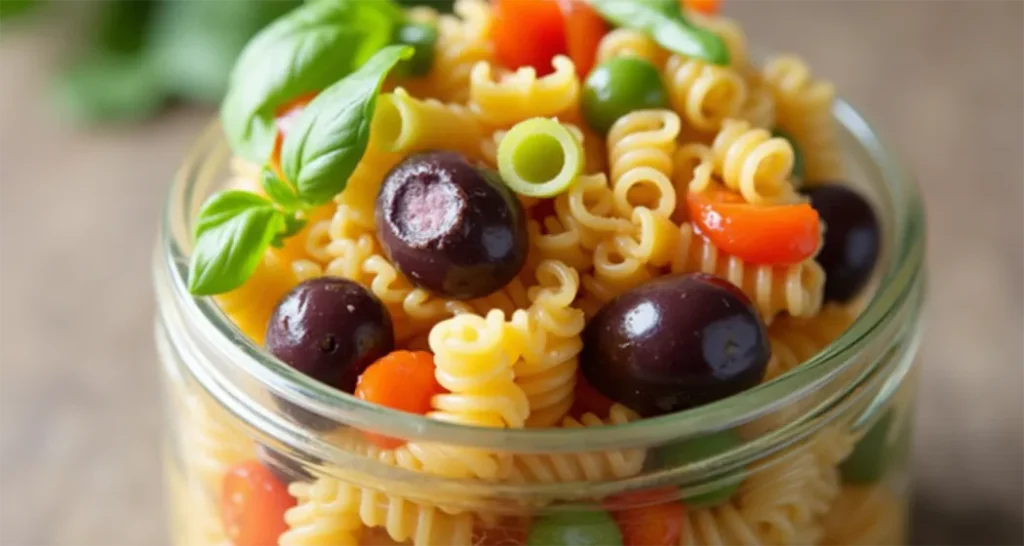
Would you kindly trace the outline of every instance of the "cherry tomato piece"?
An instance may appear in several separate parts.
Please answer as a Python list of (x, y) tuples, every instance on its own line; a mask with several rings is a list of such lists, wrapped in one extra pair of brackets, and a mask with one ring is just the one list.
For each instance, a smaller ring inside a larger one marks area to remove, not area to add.
[(515, 69), (526, 66), (533, 66), (539, 75), (545, 75), (552, 71), (551, 59), (557, 55), (567, 53), (564, 15), (556, 0), (495, 0), (493, 4), (494, 23), (492, 33), (495, 56), (499, 63), (510, 69)]
[(231, 543), (237, 546), (273, 546), (277, 544), (278, 538), (288, 527), (284, 519), (285, 512), (296, 504), (295, 499), (288, 493), (286, 485), (258, 461), (252, 460), (236, 465), (227, 471), (223, 481), (221, 501), (221, 516), (225, 531)]
[(685, 508), (681, 501), (671, 500), (679, 491), (675, 488), (669, 487), (642, 491), (620, 495), (608, 499), (605, 503), (609, 508), (622, 534), (624, 546), (674, 546), (679, 543), (684, 524)]
[[(358, 379), (354, 395), (363, 400), (409, 413), (424, 414), (432, 409), (431, 400), (435, 395), (447, 392), (438, 383), (435, 377), (435, 365), (433, 356), (430, 352), (395, 351), (379, 359), (367, 368)], [(405, 441), (365, 431), (366, 437), (383, 449), (391, 449), (401, 446)]]
[(597, 50), (600, 41), (608, 31), (607, 23), (592, 7), (583, 0), (557, 0), (565, 19), (566, 49), (575, 66), (579, 78), (585, 78), (596, 63)]
[(736, 202), (736, 195), (719, 187), (713, 187), (701, 193), (689, 192), (686, 198), (690, 220), (718, 249), (752, 264), (777, 265), (788, 265), (798, 263), (812, 257), (818, 249), (821, 233), (818, 213), (808, 204), (769, 206), (757, 206)]

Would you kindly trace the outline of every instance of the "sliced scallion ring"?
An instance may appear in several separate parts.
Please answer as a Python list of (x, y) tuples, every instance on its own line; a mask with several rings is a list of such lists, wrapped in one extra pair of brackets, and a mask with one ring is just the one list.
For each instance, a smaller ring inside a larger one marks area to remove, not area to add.
[(576, 180), (583, 169), (584, 155), (582, 144), (569, 129), (555, 120), (546, 118), (531, 118), (514, 125), (501, 141), (498, 148), (498, 165), (499, 173), (506, 184), (516, 193), (532, 197), (551, 197), (566, 191)]

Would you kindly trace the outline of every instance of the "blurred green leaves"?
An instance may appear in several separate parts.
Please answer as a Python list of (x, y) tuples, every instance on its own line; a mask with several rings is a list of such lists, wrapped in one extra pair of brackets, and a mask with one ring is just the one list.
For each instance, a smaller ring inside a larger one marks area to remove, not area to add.
[(43, 3), (39, 0), (0, 0), (0, 21), (6, 21), (18, 16), (28, 13), (33, 9), (38, 7)]
[[(76, 54), (57, 76), (54, 86), (57, 104), (76, 121), (90, 123), (141, 120), (154, 114), (173, 100), (215, 105), (223, 99), (235, 60), (251, 37), (270, 22), (301, 4), (304, 0), (83, 0), (75, 2), (39, 0), (0, 0), (0, 22), (38, 23), (38, 17), (21, 17), (39, 11), (42, 17), (67, 8), (75, 13), (85, 13), (86, 30), (83, 43), (71, 47)], [(443, 12), (451, 12), (454, 0), (396, 0), (403, 7), (426, 5)]]
[(271, 21), (300, 4), (301, 0), (97, 0), (92, 2), (95, 12), (80, 55), (57, 77), (56, 94), (60, 105), (76, 120), (88, 123), (137, 120), (150, 116), (172, 99), (215, 105), (224, 96), (233, 63), (249, 39)]

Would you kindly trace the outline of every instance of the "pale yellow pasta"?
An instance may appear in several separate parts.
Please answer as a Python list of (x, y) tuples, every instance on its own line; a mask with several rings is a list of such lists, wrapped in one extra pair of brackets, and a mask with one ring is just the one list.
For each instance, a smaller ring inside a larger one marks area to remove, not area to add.
[[(627, 449), (625, 450), (601, 451), (578, 453), (518, 454), (513, 457), (513, 469), (507, 480), (514, 483), (541, 483), (597, 481), (629, 477), (641, 473), (647, 453), (642, 449)], [(583, 415), (579, 420), (569, 417), (565, 418), (562, 423), (562, 428), (598, 427), (608, 425), (621, 425), (637, 420), (640, 416), (623, 406), (616, 404), (610, 409), (608, 417), (604, 419), (590, 413)]]
[(671, 183), (674, 155), (677, 147), (676, 140), (681, 128), (680, 116), (670, 110), (640, 110), (628, 113), (617, 120), (610, 129), (607, 137), (610, 172), (616, 209), (619, 215), (628, 218), (634, 206), (641, 205), (647, 206), (668, 216), (675, 208), (675, 193)]
[(805, 155), (804, 176), (808, 183), (838, 180), (843, 175), (842, 160), (831, 111), (835, 96), (834, 86), (828, 82), (814, 79), (805, 63), (795, 56), (785, 55), (770, 59), (763, 70), (763, 76), (774, 93), (776, 107), (777, 125), (792, 136)]
[(469, 105), (484, 122), (497, 126), (509, 127), (522, 120), (534, 117), (556, 117), (574, 111), (578, 101), (580, 84), (573, 63), (569, 58), (559, 55), (552, 59), (553, 72), (539, 78), (534, 67), (523, 67), (511, 73), (502, 73), (489, 62), (478, 62), (472, 69), (469, 86)]
[(701, 272), (717, 275), (729, 281), (741, 289), (756, 306), (766, 324), (770, 324), (779, 313), (784, 312), (797, 317), (811, 317), (821, 308), (824, 285), (824, 271), (812, 258), (793, 265), (785, 266), (749, 265), (740, 259), (721, 252), (706, 239), (693, 231), (693, 227), (687, 223), (680, 226), (679, 249), (671, 266), (674, 273)]
[[(563, 222), (573, 225), (580, 235), (582, 247), (592, 251), (607, 234), (631, 230), (631, 223), (615, 211), (614, 195), (605, 175), (602, 173), (593, 175), (581, 175), (568, 191), (558, 196), (555, 200), (556, 213)], [(567, 209), (559, 209), (567, 204)]]
[(197, 479), (210, 494), (219, 493), (225, 472), (235, 465), (255, 457), (255, 444), (237, 426), (232, 423), (231, 418), (225, 411), (214, 403), (194, 395), (184, 395), (182, 401), (184, 410), (181, 421), (182, 449), (182, 456), (190, 477)]
[(771, 136), (769, 130), (751, 127), (746, 121), (729, 119), (724, 121), (712, 144), (712, 150), (715, 172), (726, 186), (739, 192), (748, 203), (758, 205), (768, 205), (792, 202), (796, 194), (791, 179), (794, 162), (794, 152), (791, 144), (784, 138)]
[(522, 354), (514, 366), (515, 381), (529, 399), (530, 413), (525, 425), (532, 427), (548, 427), (556, 425), (565, 415), (572, 405), (578, 365), (577, 356), (582, 349), (581, 333), (585, 325), (585, 318), (581, 310), (571, 307), (579, 289), (579, 276), (576, 270), (559, 261), (548, 259), (539, 265), (536, 275), (538, 284), (530, 289), (531, 304), (528, 309), (515, 311), (509, 324), (517, 336), (513, 338)]
[(765, 379), (770, 380), (802, 364), (838, 338), (853, 322), (855, 315), (849, 308), (836, 305), (826, 305), (816, 315), (806, 318), (799, 318), (784, 316), (772, 323), (768, 331), (772, 355), (768, 365)]
[(736, 117), (749, 122), (752, 126), (770, 130), (774, 129), (776, 125), (776, 116), (775, 97), (771, 89), (760, 74), (754, 73), (747, 78), (748, 93), (745, 101)]
[(529, 403), (521, 388), (515, 384), (513, 366), (518, 355), (507, 338), (509, 332), (502, 311), (492, 310), (484, 317), (469, 313), (461, 314), (436, 324), (430, 332), (429, 343), (435, 356), (436, 378), (439, 384), (447, 389), (448, 393), (434, 396), (432, 403), (434, 409), (427, 417), (454, 423), (479, 426), (522, 428), (529, 413)]
[(714, 132), (718, 130), (725, 119), (735, 117), (742, 111), (742, 107), (746, 104), (748, 91), (745, 81), (738, 72), (728, 67), (713, 65), (699, 59), (672, 54), (665, 65), (664, 78), (672, 107), (690, 127), (702, 132)]
[(583, 275), (583, 296), (579, 304), (589, 318), (612, 298), (657, 276), (658, 269), (669, 264), (678, 250), (679, 230), (670, 218), (661, 212), (638, 206), (632, 210), (630, 228), (608, 236), (597, 245), (593, 252), (593, 273)]
[(709, 15), (698, 12), (692, 11), (686, 14), (694, 23), (715, 33), (722, 39), (730, 53), (730, 66), (741, 73), (745, 73), (751, 70), (748, 57), (748, 48), (745, 34), (736, 21), (730, 18), (720, 15)]
[(466, 103), (469, 98), (469, 82), (472, 69), (475, 63), (492, 59), (491, 31), (493, 24), (493, 18), (489, 4), (484, 0), (457, 0), (454, 5), (454, 15), (442, 15), (436, 18), (438, 35), (434, 50), (434, 58), (430, 72), (424, 77), (400, 82), (414, 95), (420, 97), (430, 97), (447, 102)]
[(435, 99), (416, 99), (400, 86), (391, 93), (381, 95), (378, 100), (371, 130), (374, 135), (374, 143), (385, 151), (400, 153), (406, 155), (417, 152), (441, 149), (459, 152), (471, 160), (483, 159), (481, 147), (485, 131), (477, 117), (465, 106), (452, 103), (442, 103)]
[(906, 514), (905, 503), (884, 484), (867, 486), (844, 486), (824, 522), (824, 538), (822, 544), (840, 546), (871, 546), (900, 544), (906, 541)]
[(636, 30), (625, 28), (618, 28), (609, 32), (599, 40), (596, 59), (598, 64), (616, 57), (630, 56), (640, 58), (659, 68), (665, 63), (668, 53), (655, 42), (651, 37), (644, 33)]
[[(713, 181), (714, 160), (711, 148), (703, 143), (695, 142), (689, 142), (679, 146), (673, 159), (674, 165), (674, 176), (673, 181), (677, 196), (685, 196), (687, 192), (702, 192), (708, 188)], [(685, 198), (677, 198), (676, 209), (672, 216), (673, 220), (680, 223), (686, 220), (688, 216), (685, 206)]]
[(285, 513), (285, 519), (290, 528), (278, 539), (281, 546), (336, 546), (357, 545), (365, 527), (379, 527), (384, 529), (391, 539), (400, 542), (409, 542), (415, 546), (439, 546), (443, 545), (462, 546), (471, 542), (473, 524), (472, 515), (467, 513), (455, 515), (448, 514), (433, 506), (416, 503), (367, 488), (361, 488), (334, 478), (322, 477), (312, 483), (298, 482), (289, 485), (289, 491), (299, 503)]
[(833, 469), (822, 467), (804, 447), (777, 456), (746, 478), (733, 498), (718, 506), (687, 511), (680, 544), (689, 546), (734, 545), (800, 545), (813, 543), (822, 536), (821, 517), (827, 512), (839, 492), (838, 478)]

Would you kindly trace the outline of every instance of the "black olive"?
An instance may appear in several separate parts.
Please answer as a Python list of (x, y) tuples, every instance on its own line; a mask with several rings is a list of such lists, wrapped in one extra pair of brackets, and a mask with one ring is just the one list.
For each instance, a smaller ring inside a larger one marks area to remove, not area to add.
[(378, 236), (386, 253), (395, 265), (413, 284), (439, 294), (456, 299), (468, 299), (485, 296), (503, 287), (517, 275), (525, 262), (527, 243), (525, 215), (520, 203), (494, 172), (471, 165), (462, 155), (450, 152), (426, 152), (408, 157), (387, 174), (377, 199), (376, 220)]
[(765, 326), (750, 301), (738, 288), (718, 277), (699, 273), (663, 277), (641, 285), (617, 297), (604, 306), (588, 324), (583, 333), (584, 346), (580, 359), (581, 371), (592, 386), (606, 396), (646, 416), (654, 416), (691, 408), (733, 395), (758, 384), (763, 378), (770, 355)]
[(880, 227), (876, 216), (870, 204), (856, 192), (846, 186), (834, 183), (817, 186), (804, 192), (810, 197), (812, 206), (818, 213), (825, 226), (824, 245), (816, 259), (826, 273), (824, 296), (826, 301), (847, 302), (856, 296), (868, 281), (877, 262), (880, 248)]
[[(332, 277), (321, 277), (302, 282), (281, 300), (270, 319), (266, 337), (266, 349), (276, 357), (297, 370), (319, 381), (348, 393), (353, 393), (359, 375), (373, 362), (391, 352), (395, 346), (392, 322), (386, 309), (376, 297), (362, 286), (350, 280)], [(311, 419), (308, 413), (281, 401), (282, 405), (301, 421), (323, 429), (322, 419)]]

